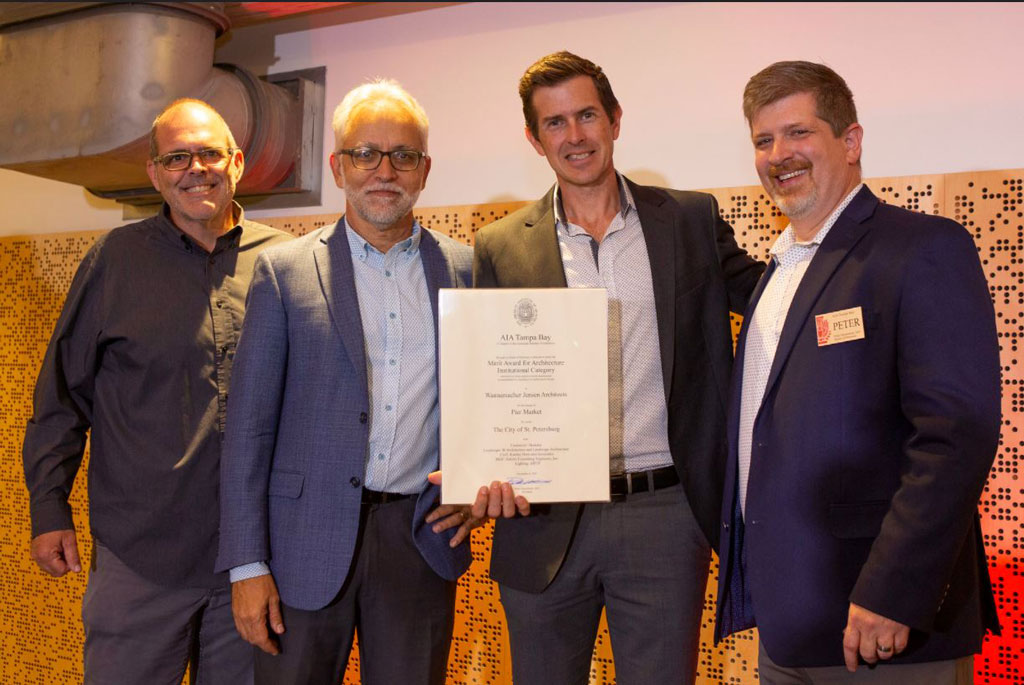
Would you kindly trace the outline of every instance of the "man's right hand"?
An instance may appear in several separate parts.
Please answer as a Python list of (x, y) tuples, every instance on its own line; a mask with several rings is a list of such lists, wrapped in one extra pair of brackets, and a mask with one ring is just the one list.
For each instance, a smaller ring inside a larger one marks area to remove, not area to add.
[(476, 499), (471, 507), (471, 515), (475, 518), (512, 518), (517, 515), (528, 516), (530, 512), (530, 503), (524, 496), (515, 494), (513, 487), (507, 482), (493, 481), (489, 487), (481, 486), (478, 491)]
[[(530, 503), (524, 496), (515, 494), (514, 490), (510, 484), (506, 482), (493, 481), (490, 486), (480, 486), (476, 498), (470, 508), (470, 515), (472, 519), (477, 520), (488, 518), (512, 518), (516, 516), (528, 516), (530, 512)], [(442, 481), (442, 471), (433, 471), (428, 476), (428, 481), (435, 485), (440, 485)]]
[(243, 639), (270, 654), (278, 654), (280, 650), (277, 640), (270, 635), (268, 628), (278, 635), (286, 632), (281, 613), (279, 594), (272, 576), (268, 574), (232, 583), (232, 611), (237, 631)]
[(80, 573), (81, 569), (75, 532), (72, 528), (42, 533), (31, 540), (30, 556), (44, 572), (56, 577), (61, 577), (69, 571)]

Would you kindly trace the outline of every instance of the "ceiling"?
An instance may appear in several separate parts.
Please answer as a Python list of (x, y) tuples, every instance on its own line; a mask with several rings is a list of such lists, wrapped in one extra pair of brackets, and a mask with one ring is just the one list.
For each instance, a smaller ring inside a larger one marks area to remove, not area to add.
[[(450, 2), (240, 2), (208, 3), (199, 2), (191, 4), (198, 6), (222, 5), (222, 10), (229, 20), (231, 28), (240, 28), (293, 18), (301, 17), (312, 26), (340, 24), (418, 11), (455, 4)], [(114, 4), (97, 2), (0, 2), (0, 25), (6, 25), (104, 4)], [(161, 5), (172, 6), (178, 3), (164, 2), (154, 2)]]
[(304, 15), (328, 11), (350, 11), (355, 7), (380, 3), (352, 2), (224, 2), (224, 11), (227, 15), (233, 28), (239, 28), (298, 15)]

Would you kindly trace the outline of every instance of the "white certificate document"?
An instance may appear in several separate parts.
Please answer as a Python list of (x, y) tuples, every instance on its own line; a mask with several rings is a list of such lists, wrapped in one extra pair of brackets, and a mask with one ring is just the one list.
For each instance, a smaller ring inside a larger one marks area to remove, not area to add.
[(550, 288), (546, 289), (441, 289), (439, 304), (439, 383), (441, 438), (442, 504), (473, 503), (479, 488), (496, 480), (509, 483), (532, 502), (609, 501), (609, 455), (607, 295), (604, 289)]

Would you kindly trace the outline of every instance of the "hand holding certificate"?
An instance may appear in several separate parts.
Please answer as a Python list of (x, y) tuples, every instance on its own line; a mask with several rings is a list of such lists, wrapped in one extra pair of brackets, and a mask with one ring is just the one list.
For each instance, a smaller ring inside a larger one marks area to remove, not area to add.
[(439, 317), (442, 498), (443, 503), (472, 503), (481, 486), (497, 481), (507, 482), (532, 502), (601, 501), (609, 500), (607, 336), (607, 298), (603, 289), (461, 289), (440, 291)]

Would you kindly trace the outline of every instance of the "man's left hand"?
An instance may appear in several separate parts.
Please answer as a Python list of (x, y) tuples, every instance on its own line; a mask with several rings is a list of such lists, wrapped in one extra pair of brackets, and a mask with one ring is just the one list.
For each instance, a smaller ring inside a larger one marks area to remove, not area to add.
[(449, 543), (452, 549), (462, 543), (469, 535), (473, 528), (478, 527), (483, 523), (483, 519), (473, 517), (470, 505), (440, 505), (427, 515), (426, 520), (427, 524), (433, 524), (432, 529), (434, 533), (440, 533), (448, 529), (458, 526), (457, 530)]
[(886, 660), (906, 649), (910, 627), (868, 610), (851, 602), (848, 615), (848, 622), (844, 630), (843, 644), (846, 667), (851, 673), (856, 671), (859, 657), (869, 664), (875, 664), (879, 659)]

